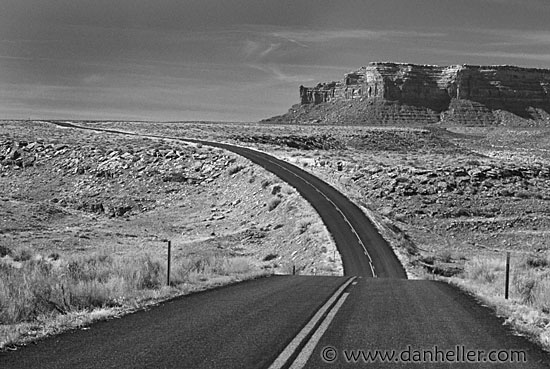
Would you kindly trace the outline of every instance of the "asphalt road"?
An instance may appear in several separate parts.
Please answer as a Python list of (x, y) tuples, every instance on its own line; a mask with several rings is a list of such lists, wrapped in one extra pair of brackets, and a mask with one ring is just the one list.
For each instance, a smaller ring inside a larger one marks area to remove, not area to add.
[(191, 369), (210, 368), (266, 368), (330, 296), (347, 278), (335, 277), (277, 276), (240, 283), (226, 287), (178, 298), (146, 311), (141, 311), (121, 318), (92, 324), (88, 330), (76, 330), (49, 338), (12, 352), (0, 353), (0, 369), (18, 369), (141, 368), (187, 368)]
[[(174, 137), (146, 135), (150, 137), (166, 138), (203, 144), (228, 150), (243, 156), (270, 171), (286, 182), (295, 187), (298, 191), (318, 212), (332, 236), (343, 260), (344, 274), (348, 276), (356, 276), (390, 278), (408, 278), (401, 264), (387, 243), (380, 235), (369, 219), (357, 206), (338, 191), (325, 182), (311, 174), (291, 164), (259, 151), (238, 146), (215, 142), (179, 137)], [(51, 122), (64, 127), (99, 131), (117, 134), (140, 136), (139, 134), (123, 132), (117, 130), (83, 127), (63, 122)]]
[(357, 206), (338, 191), (325, 182), (311, 174), (289, 163), (275, 158), (267, 154), (246, 148), (229, 145), (198, 140), (188, 140), (190, 141), (218, 147), (232, 151), (249, 159), (270, 171), (286, 182), (294, 186), (303, 197), (308, 200), (320, 215), (332, 236), (343, 260), (344, 274), (350, 276), (356, 276), (388, 278), (406, 278), (406, 274), (401, 264), (389, 245), (380, 235), (369, 219)]
[[(301, 169), (257, 151), (223, 144), (193, 140), (233, 151), (261, 165), (292, 185), (316, 208), (332, 234), (342, 256), (346, 275), (362, 276), (355, 285), (351, 285), (308, 339), (311, 344), (305, 344), (290, 359), (296, 361), (291, 368), (355, 367), (386, 368), (415, 366), (421, 368), (550, 368), (550, 357), (538, 347), (513, 333), (493, 312), (456, 288), (440, 282), (406, 280), (406, 275), (394, 254), (361, 211), (335, 189)], [(36, 345), (6, 354), (0, 354), (0, 368), (129, 368), (162, 367), (195, 368), (261, 368), (269, 366), (286, 346), (345, 279), (333, 277), (272, 277), (178, 299), (145, 312), (138, 313), (113, 321), (95, 324), (88, 331), (77, 331), (45, 340)], [(349, 363), (345, 356), (352, 350), (383, 350), (387, 354), (395, 350), (398, 361), (365, 363), (359, 355), (357, 363)], [(491, 351), (506, 360), (496, 364), (483, 361), (477, 350)], [(439, 363), (413, 363), (419, 352), (423, 359), (439, 359)], [(467, 362), (466, 350), (474, 350), (479, 362)], [(327, 349), (329, 362), (323, 361), (322, 355)], [(511, 362), (510, 359), (528, 360), (524, 362)]]
[[(516, 335), (488, 308), (482, 306), (470, 296), (443, 282), (419, 280), (377, 279), (363, 279), (349, 290), (350, 295), (313, 351), (305, 368), (402, 368), (406, 367), (423, 368), (550, 368), (550, 356), (524, 338)], [(350, 350), (370, 350), (371, 354), (380, 349), (389, 354), (394, 350), (396, 355), (391, 362), (382, 363), (379, 357), (377, 362), (367, 363), (359, 356), (358, 362), (353, 362)], [(497, 354), (504, 360), (498, 363), (482, 362), (492, 349), (496, 351), (489, 359), (498, 359)], [(468, 350), (476, 350), (473, 362), (467, 362), (462, 354)], [(415, 363), (413, 359), (422, 358), (423, 351), (432, 351), (432, 356), (425, 354), (426, 363)], [(526, 362), (516, 362), (521, 358), (511, 351), (516, 350), (525, 353)], [(481, 360), (477, 361), (477, 350), (484, 350)], [(329, 358), (329, 362), (323, 361), (323, 353)], [(458, 345), (458, 355), (449, 352), (455, 352)], [(441, 362), (428, 362), (437, 359)], [(511, 363), (513, 357), (518, 360)], [(443, 353), (450, 356), (444, 358)]]

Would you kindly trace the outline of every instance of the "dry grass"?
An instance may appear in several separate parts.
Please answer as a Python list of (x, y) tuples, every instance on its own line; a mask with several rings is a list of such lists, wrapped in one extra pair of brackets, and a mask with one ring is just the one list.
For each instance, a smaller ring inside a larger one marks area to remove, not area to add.
[(244, 165), (232, 165), (232, 166), (228, 168), (228, 173), (229, 175), (233, 175), (246, 168), (245, 167)]
[(161, 261), (147, 254), (136, 258), (124, 257), (114, 257), (104, 254), (95, 254), (88, 256), (73, 257), (65, 260), (51, 261), (47, 259), (35, 258), (26, 261), (15, 267), (4, 264), (0, 266), (0, 324), (11, 324), (35, 320), (40, 315), (56, 313), (64, 314), (74, 311), (104, 307), (121, 306), (128, 301), (137, 299), (140, 291), (155, 289), (161, 287), (164, 267)]
[[(302, 274), (342, 274), (341, 261), (332, 240), (313, 209), (292, 187), (282, 183), (273, 175), (243, 159), (217, 149), (147, 138), (133, 138), (69, 130), (52, 129), (51, 125), (39, 123), (31, 125), (17, 123), (3, 129), (10, 141), (31, 141), (40, 136), (54, 145), (69, 145), (68, 152), (44, 161), (44, 165), (18, 171), (3, 177), (4, 194), (9, 200), (2, 203), (10, 222), (4, 228), (5, 241), (0, 242), (0, 258), (10, 253), (10, 261), (1, 261), (0, 280), (0, 346), (36, 331), (53, 332), (89, 323), (99, 316), (117, 315), (176, 295), (265, 274), (291, 272), (285, 265), (295, 265)], [(60, 175), (51, 174), (60, 168), (58, 162), (81, 154), (80, 142), (88, 142), (93, 156), (100, 148), (102, 158), (115, 151), (151, 159), (161, 176), (152, 172), (142, 176), (138, 168), (120, 172), (118, 177), (86, 180), (87, 173)], [(112, 218), (87, 207), (80, 207), (81, 202), (96, 205), (96, 191), (110, 201), (132, 193), (148, 201), (121, 217)], [(164, 238), (173, 241), (171, 285), (166, 287)], [(164, 159), (156, 151), (175, 150), (185, 154), (178, 159)], [(310, 224), (300, 232), (294, 232), (296, 221), (306, 218)], [(200, 187), (195, 182), (200, 178), (206, 178)], [(210, 170), (219, 160), (219, 170)], [(26, 224), (31, 223), (32, 232), (27, 232)], [(16, 245), (29, 246), (17, 250)], [(86, 212), (95, 212), (92, 219)], [(276, 255), (264, 260), (265, 255)], [(12, 188), (20, 189), (14, 195)], [(171, 124), (162, 126), (170, 130)], [(36, 258), (38, 252), (45, 257)]]
[(86, 256), (75, 256), (54, 260), (37, 255), (33, 255), (23, 261), (16, 261), (11, 257), (0, 260), (0, 348), (18, 340), (27, 329), (20, 328), (27, 325), (36, 326), (56, 326), (56, 331), (60, 327), (53, 322), (60, 322), (64, 325), (72, 325), (65, 320), (80, 320), (73, 325), (80, 325), (83, 312), (97, 312), (106, 309), (132, 309), (140, 306), (146, 301), (169, 297), (193, 290), (192, 286), (207, 286), (213, 283), (222, 284), (235, 280), (255, 277), (261, 274), (250, 259), (242, 257), (229, 258), (218, 255), (183, 257), (174, 260), (171, 275), (171, 287), (166, 287), (166, 261), (158, 256), (146, 253), (135, 256), (121, 256), (102, 253), (96, 253)]
[(275, 197), (271, 199), (268, 204), (268, 211), (271, 211), (275, 209), (281, 202), (282, 201), (281, 198), (277, 197)]
[(302, 234), (306, 232), (312, 224), (313, 223), (313, 219), (309, 218), (302, 218), (304, 219), (299, 219), (296, 223), (295, 227), (296, 231), (298, 234)]
[(550, 348), (550, 255), (533, 255), (517, 254), (512, 256), (510, 264), (510, 275), (509, 300), (504, 299), (505, 285), (505, 255), (476, 257), (466, 262), (464, 272), (462, 276), (450, 279), (450, 281), (474, 293), (479, 296), (495, 308), (497, 312), (508, 317), (508, 321), (518, 328), (532, 336), (546, 348)]

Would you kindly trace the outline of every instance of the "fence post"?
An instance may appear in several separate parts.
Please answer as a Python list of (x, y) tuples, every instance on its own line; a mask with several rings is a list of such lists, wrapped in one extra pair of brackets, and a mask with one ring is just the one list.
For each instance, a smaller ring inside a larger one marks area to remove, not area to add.
[(294, 264), (293, 267), (293, 273), (291, 274), (295, 275), (296, 273), (296, 268)]
[(509, 282), (510, 264), (510, 252), (507, 252), (506, 257), (506, 269), (505, 288), (505, 299), (508, 299), (509, 295)]
[(172, 241), (168, 240), (168, 244), (167, 263), (167, 286), (171, 285), (170, 284), (170, 278), (171, 260), (171, 242)]

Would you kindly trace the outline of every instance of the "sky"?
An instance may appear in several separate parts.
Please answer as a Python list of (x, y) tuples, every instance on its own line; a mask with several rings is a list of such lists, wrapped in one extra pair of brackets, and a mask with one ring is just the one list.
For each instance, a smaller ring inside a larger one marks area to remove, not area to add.
[(375, 61), (386, 61), (443, 65), (466, 64), (497, 65), (508, 64), (529, 67), (550, 68), (550, 0), (92, 0), (0, 0), (0, 119), (59, 119), (189, 121), (254, 121), (283, 113), (299, 101), (298, 90), (300, 85), (313, 86), (322, 81), (340, 80), (347, 73)]

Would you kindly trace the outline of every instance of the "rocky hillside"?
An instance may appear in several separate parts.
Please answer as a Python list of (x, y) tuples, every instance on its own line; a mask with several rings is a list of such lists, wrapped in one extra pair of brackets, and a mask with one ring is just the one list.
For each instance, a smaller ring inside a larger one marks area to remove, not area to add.
[(444, 123), (466, 125), (517, 125), (538, 126), (550, 124), (550, 70), (507, 66), (479, 66), (467, 65), (446, 67), (422, 65), (387, 63), (373, 63), (345, 75), (343, 80), (319, 84), (314, 87), (300, 86), (300, 104), (293, 106), (287, 114), (266, 120), (267, 122), (290, 123), (354, 124), (423, 124)]
[(134, 256), (146, 252), (165, 259), (165, 238), (172, 241), (175, 258), (198, 257), (243, 258), (256, 269), (277, 273), (288, 273), (294, 265), (299, 274), (341, 274), (341, 261), (328, 232), (312, 207), (292, 188), (267, 171), (232, 153), (216, 148), (166, 139), (121, 135), (64, 128), (45, 122), (27, 122), (7, 121), (0, 124), (0, 259), (0, 265), (5, 256), (15, 255), (21, 248), (26, 254), (55, 255), (88, 255), (93, 252)]
[[(13, 171), (32, 170), (35, 181), (40, 181), (44, 175), (41, 171), (44, 167), (61, 178), (75, 178), (72, 191), (62, 191), (54, 195), (51, 201), (61, 206), (116, 217), (132, 212), (141, 212), (156, 206), (155, 194), (160, 190), (167, 193), (177, 192), (184, 184), (201, 184), (211, 182), (227, 169), (235, 159), (223, 154), (197, 151), (182, 145), (171, 145), (166, 143), (150, 141), (148, 147), (141, 142), (136, 146), (137, 140), (122, 147), (110, 147), (106, 145), (48, 142), (44, 140), (31, 141), (3, 139), (0, 143), (0, 177), (11, 177)], [(44, 193), (49, 187), (54, 192), (63, 188), (45, 184)], [(12, 188), (13, 193), (23, 192), (27, 188)]]

